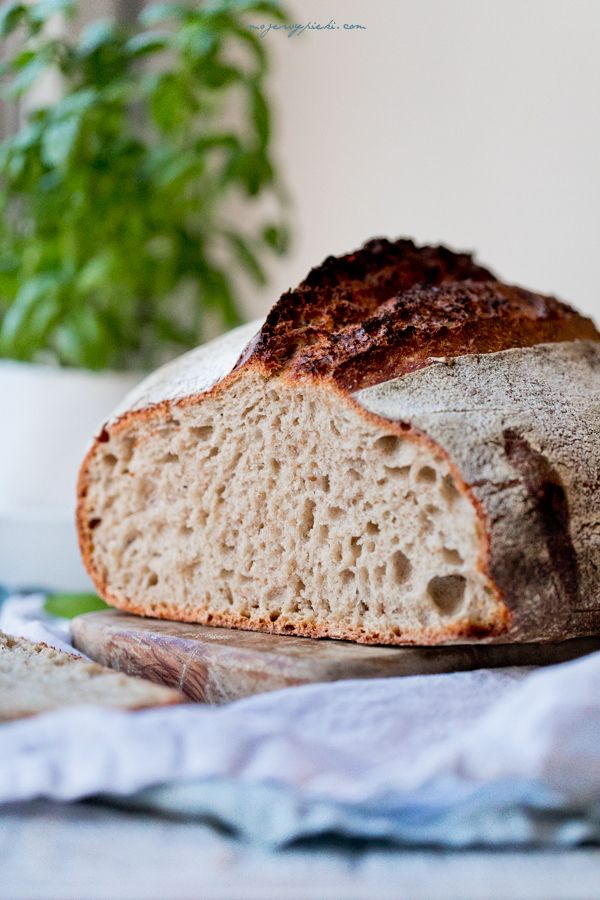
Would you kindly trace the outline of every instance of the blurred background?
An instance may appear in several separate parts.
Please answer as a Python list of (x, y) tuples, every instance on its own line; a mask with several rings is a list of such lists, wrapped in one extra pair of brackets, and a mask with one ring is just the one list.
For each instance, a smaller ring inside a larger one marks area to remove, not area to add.
[[(443, 242), (457, 248), (472, 249), (505, 279), (557, 295), (600, 317), (600, 296), (596, 268), (600, 250), (600, 4), (594, 0), (375, 0), (304, 0), (291, 4), (293, 20), (364, 24), (367, 31), (306, 32), (292, 39), (273, 32), (266, 36), (274, 53), (273, 91), (277, 116), (276, 150), (294, 198), (296, 240), (292, 254), (277, 268), (272, 294), (296, 282), (325, 255), (349, 250), (372, 235), (407, 235), (424, 242)], [(258, 312), (266, 302), (262, 298), (252, 304)]]
[[(373, 236), (406, 237), (472, 251), (505, 280), (557, 295), (600, 319), (600, 293), (597, 283), (600, 194), (600, 4), (595, 0), (296, 0), (282, 4), (218, 0), (184, 6), (121, 0), (46, 0), (4, 4), (3, 60), (12, 59), (12, 76), (21, 86), (0, 103), (0, 136), (11, 148), (0, 160), (0, 414), (7, 434), (0, 446), (0, 584), (84, 585), (72, 524), (75, 476), (85, 444), (100, 420), (144, 371), (242, 319), (262, 315), (279, 296), (328, 255), (350, 251)], [(40, 42), (55, 39), (63, 46), (59, 74), (40, 49)], [(39, 526), (39, 553), (31, 553), (33, 530)], [(31, 123), (43, 137), (31, 138)]]

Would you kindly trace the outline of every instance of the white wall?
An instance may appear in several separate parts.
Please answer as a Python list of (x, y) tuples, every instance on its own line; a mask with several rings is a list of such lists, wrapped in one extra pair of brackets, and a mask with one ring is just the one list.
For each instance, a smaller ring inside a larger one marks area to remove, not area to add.
[(505, 279), (557, 294), (600, 318), (598, 263), (600, 256), (600, 8), (599, 0), (296, 0), (293, 9), (297, 21), (364, 23), (368, 31), (306, 33), (294, 38), (271, 32), (265, 39), (277, 57), (273, 85), (278, 107), (278, 153), (295, 201), (296, 239), (292, 256), (276, 269), (269, 296), (254, 296), (251, 306), (258, 312), (326, 255), (352, 249), (373, 235), (405, 236), (474, 250)]

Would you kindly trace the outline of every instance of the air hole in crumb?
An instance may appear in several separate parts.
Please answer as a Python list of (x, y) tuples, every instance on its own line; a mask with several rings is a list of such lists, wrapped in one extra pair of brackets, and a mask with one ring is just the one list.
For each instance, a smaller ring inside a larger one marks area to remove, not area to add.
[(384, 470), (387, 475), (395, 479), (399, 479), (406, 478), (410, 471), (410, 466), (389, 466), (385, 465)]
[(352, 536), (350, 542), (350, 551), (352, 563), (355, 564), (361, 552), (361, 548), (358, 536)]
[(270, 469), (273, 474), (276, 475), (279, 473), (281, 466), (280, 462), (276, 459), (271, 457), (270, 462)]
[(343, 515), (343, 510), (339, 507), (333, 506), (328, 508), (329, 518), (334, 521), (340, 519)]
[(213, 429), (212, 425), (206, 425), (202, 426), (193, 426), (189, 428), (190, 435), (199, 441), (203, 441), (207, 439), (212, 435)]
[(177, 462), (179, 458), (177, 454), (171, 452), (167, 452), (159, 461), (159, 462), (164, 464)]
[(460, 575), (446, 575), (444, 576), (436, 576), (429, 580), (427, 589), (430, 597), (441, 612), (446, 615), (451, 614), (457, 610), (463, 600), (466, 584), (466, 579)]
[(432, 467), (428, 466), (422, 466), (417, 473), (416, 480), (420, 483), (434, 484), (437, 479), (437, 473)]
[(362, 477), (360, 473), (357, 469), (350, 467), (347, 472), (348, 477), (355, 481), (361, 480)]
[(319, 527), (318, 535), (319, 541), (322, 543), (328, 540), (329, 534), (329, 527), (325, 524), (321, 524)]
[(407, 556), (402, 551), (398, 550), (392, 554), (391, 560), (393, 577), (397, 584), (401, 584), (404, 583), (410, 574), (411, 568), (411, 563)]
[(300, 577), (296, 577), (294, 584), (294, 591), (297, 596), (301, 594), (306, 588), (306, 584)]
[(457, 550), (445, 547), (444, 547), (442, 551), (443, 557), (445, 561), (450, 564), (458, 565), (463, 563), (463, 558)]
[(153, 587), (157, 585), (159, 580), (158, 576), (156, 573), (152, 572), (148, 575), (147, 582), (146, 581), (147, 587)]
[(340, 579), (344, 585), (348, 585), (353, 582), (355, 577), (353, 572), (348, 569), (344, 569), (340, 574)]
[(117, 462), (117, 458), (113, 453), (108, 453), (103, 456), (103, 460), (104, 464), (108, 467), (114, 467)]
[(275, 622), (280, 617), (281, 613), (281, 609), (275, 609), (277, 610), (273, 610), (269, 615), (269, 618), (271, 622)]
[(300, 523), (301, 533), (303, 538), (307, 538), (314, 526), (314, 518), (315, 502), (309, 499), (305, 499)]
[(434, 525), (430, 515), (426, 513), (422, 514), (419, 519), (422, 531), (426, 536), (432, 533), (434, 529)]
[(458, 497), (459, 493), (455, 485), (454, 481), (450, 475), (446, 475), (443, 480), (442, 487), (442, 495), (448, 504), (452, 504)]
[(219, 452), (219, 448), (215, 446), (212, 446), (210, 450), (208, 456), (208, 458), (214, 458)]
[(366, 533), (370, 535), (378, 534), (380, 531), (379, 525), (369, 520), (366, 527)]
[(101, 522), (101, 518), (91, 518), (88, 522), (88, 526), (90, 530), (93, 530), (99, 526)]
[(390, 454), (396, 451), (400, 443), (400, 439), (394, 435), (386, 435), (376, 439), (374, 447), (386, 454)]
[(319, 477), (319, 486), (324, 493), (328, 493), (330, 490), (330, 481), (329, 476), (326, 474)]

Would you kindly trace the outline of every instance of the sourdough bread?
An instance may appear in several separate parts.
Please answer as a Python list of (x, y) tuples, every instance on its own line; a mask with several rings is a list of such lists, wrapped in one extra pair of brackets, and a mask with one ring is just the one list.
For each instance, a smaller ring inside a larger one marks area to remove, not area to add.
[(281, 297), (264, 322), (242, 327), (164, 367), (141, 386), (102, 430), (81, 467), (78, 519), (83, 558), (100, 593), (116, 607), (143, 615), (284, 633), (389, 644), (556, 640), (600, 631), (600, 591), (600, 337), (592, 322), (558, 300), (501, 283), (464, 253), (380, 239), (341, 259), (328, 259), (295, 290)]
[(133, 709), (183, 702), (185, 698), (176, 691), (152, 683), (143, 679), (130, 677), (73, 655), (51, 648), (47, 645), (9, 636), (0, 632), (0, 721), (6, 721), (30, 716), (62, 707), (83, 704), (96, 704), (104, 706)]

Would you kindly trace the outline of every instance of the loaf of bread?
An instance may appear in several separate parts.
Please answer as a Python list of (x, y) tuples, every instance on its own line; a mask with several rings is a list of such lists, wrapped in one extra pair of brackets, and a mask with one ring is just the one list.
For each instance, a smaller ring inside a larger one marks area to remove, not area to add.
[(0, 632), (0, 722), (21, 718), (67, 706), (90, 704), (130, 709), (135, 709), (182, 702), (185, 698), (176, 691), (139, 678), (130, 677), (81, 658), (52, 648), (42, 643), (34, 643), (21, 638), (11, 637)]
[(166, 366), (145, 381), (101, 431), (83, 464), (79, 489), (78, 524), (84, 561), (101, 595), (117, 608), (142, 615), (246, 629), (383, 644), (558, 640), (600, 632), (600, 336), (592, 322), (558, 300), (502, 283), (469, 256), (438, 247), (417, 247), (410, 241), (374, 240), (350, 255), (325, 260), (297, 289), (282, 296), (264, 321), (237, 329)]

